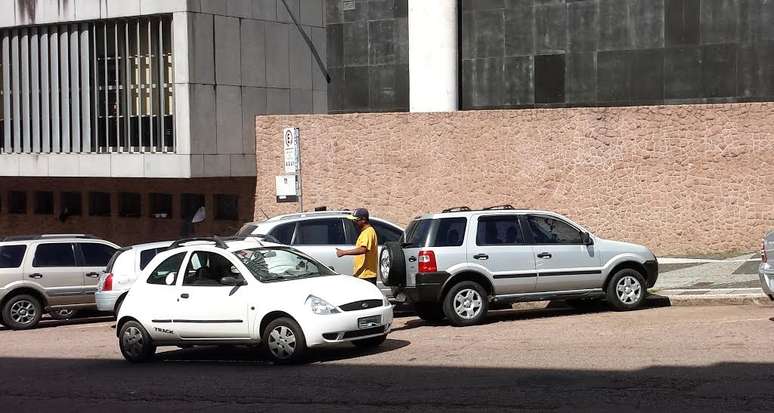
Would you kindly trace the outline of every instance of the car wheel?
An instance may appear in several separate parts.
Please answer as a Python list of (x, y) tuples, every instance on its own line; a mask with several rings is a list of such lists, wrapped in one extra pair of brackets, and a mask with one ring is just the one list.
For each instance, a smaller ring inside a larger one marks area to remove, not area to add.
[(624, 269), (615, 273), (608, 284), (606, 292), (607, 300), (615, 310), (632, 310), (641, 306), (647, 294), (644, 278), (638, 271), (631, 269)]
[(427, 321), (434, 322), (442, 321), (445, 317), (441, 303), (415, 303), (414, 308), (415, 312), (420, 319)]
[(42, 316), (42, 306), (39, 300), (33, 296), (22, 294), (10, 298), (5, 304), (2, 309), (2, 318), (5, 325), (12, 329), (18, 330), (22, 330), (34, 328), (39, 322)]
[(152, 358), (156, 350), (151, 338), (146, 329), (138, 321), (128, 321), (122, 325), (119, 335), (119, 344), (121, 352), (125, 359), (133, 363), (139, 363), (148, 361)]
[(396, 286), (405, 284), (406, 276), (405, 260), (402, 248), (398, 242), (386, 242), (382, 249), (379, 260), (379, 268), (382, 280), (385, 286)]
[(352, 344), (360, 348), (371, 348), (376, 347), (382, 344), (386, 340), (387, 336), (385, 333), (385, 335), (352, 341)]
[(772, 301), (774, 301), (774, 294), (768, 294), (768, 298)]
[(53, 319), (58, 320), (67, 320), (71, 319), (75, 316), (76, 312), (76, 310), (70, 309), (61, 309), (57, 310), (54, 310), (49, 312), (49, 314)]
[(274, 320), (268, 324), (264, 330), (262, 338), (263, 347), (267, 355), (275, 362), (281, 364), (295, 363), (301, 361), (305, 355), (306, 349), (305, 337), (301, 328), (295, 320), (286, 317), (282, 317)]
[(465, 281), (455, 285), (449, 290), (444, 298), (443, 305), (443, 312), (453, 326), (465, 326), (474, 325), (480, 323), (486, 315), (488, 308), (488, 296), (485, 289), (478, 283), (471, 281)]

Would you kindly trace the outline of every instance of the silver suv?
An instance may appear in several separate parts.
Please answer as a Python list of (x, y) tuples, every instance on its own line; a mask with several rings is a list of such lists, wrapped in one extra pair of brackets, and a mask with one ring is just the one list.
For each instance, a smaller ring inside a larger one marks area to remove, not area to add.
[(547, 211), (517, 210), (508, 204), (479, 210), (462, 207), (449, 209), (440, 213), (417, 217), (407, 228), (405, 238), (399, 243), (388, 243), (380, 254), (380, 272), (387, 285), (392, 286), (398, 298), (405, 298), (414, 303), (417, 314), (423, 319), (436, 321), (446, 318), (455, 326), (473, 325), (482, 321), (490, 307), (495, 308), (515, 302), (563, 299), (574, 305), (583, 305), (594, 299), (605, 298), (617, 310), (637, 309), (643, 302), (649, 288), (655, 284), (658, 274), (658, 265), (655, 255), (645, 246), (601, 239), (562, 215)]
[[(346, 211), (320, 211), (281, 215), (273, 217), (261, 222), (254, 222), (245, 224), (236, 235), (242, 237), (250, 235), (268, 235), (274, 237), (278, 243), (289, 245), (311, 256), (340, 274), (351, 274), (354, 264), (352, 256), (336, 257), (335, 248), (349, 249), (353, 248), (359, 232), (353, 222), (344, 218), (352, 212)], [(397, 242), (403, 236), (403, 230), (398, 226), (383, 219), (370, 216), (370, 223), (376, 231), (378, 243), (381, 249), (386, 242)], [(377, 285), (386, 297), (390, 298), (391, 290), (378, 278)]]
[(106, 266), (111, 257), (119, 247), (113, 243), (87, 235), (77, 234), (58, 234), (29, 236), (7, 237), (0, 244), (0, 314), (3, 324), (13, 329), (27, 329), (34, 328), (40, 320), (44, 311), (48, 311), (55, 318), (70, 318), (77, 309), (96, 309), (94, 295), (100, 273)]

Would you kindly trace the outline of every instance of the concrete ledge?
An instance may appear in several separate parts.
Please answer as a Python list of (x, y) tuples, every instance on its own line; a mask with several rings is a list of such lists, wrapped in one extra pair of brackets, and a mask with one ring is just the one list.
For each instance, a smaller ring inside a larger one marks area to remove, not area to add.
[(652, 294), (647, 298), (648, 304), (664, 306), (707, 306), (730, 305), (749, 305), (774, 306), (774, 302), (762, 293), (730, 294), (671, 294), (663, 292), (656, 294)]

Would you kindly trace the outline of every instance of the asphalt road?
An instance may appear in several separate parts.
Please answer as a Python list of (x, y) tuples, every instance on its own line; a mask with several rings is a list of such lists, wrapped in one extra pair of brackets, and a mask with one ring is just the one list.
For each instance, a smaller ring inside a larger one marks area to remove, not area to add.
[(774, 405), (774, 308), (751, 306), (653, 308), (625, 313), (603, 311), (580, 312), (559, 308), (507, 311), (494, 314), (485, 325), (463, 328), (426, 324), (410, 316), (399, 317), (388, 341), (376, 351), (364, 352), (349, 346), (315, 352), (312, 362), (304, 366), (273, 366), (250, 348), (161, 348), (154, 363), (135, 366), (121, 359), (111, 319), (99, 318), (65, 322), (43, 322), (43, 328), (31, 331), (0, 330), (0, 410), (8, 412), (27, 411), (161, 411), (276, 411), (388, 411), (553, 410), (576, 411), (604, 410), (627, 411), (770, 411)]

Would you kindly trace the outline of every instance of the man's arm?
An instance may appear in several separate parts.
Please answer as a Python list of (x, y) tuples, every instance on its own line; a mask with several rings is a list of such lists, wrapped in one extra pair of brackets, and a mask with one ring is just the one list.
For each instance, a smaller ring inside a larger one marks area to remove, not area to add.
[(365, 254), (368, 250), (365, 246), (360, 246), (353, 249), (348, 250), (336, 249), (336, 253), (337, 257), (341, 257), (347, 255), (360, 255)]

